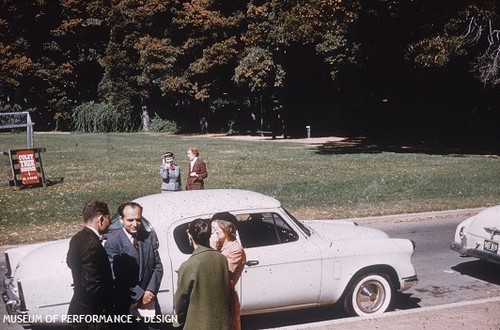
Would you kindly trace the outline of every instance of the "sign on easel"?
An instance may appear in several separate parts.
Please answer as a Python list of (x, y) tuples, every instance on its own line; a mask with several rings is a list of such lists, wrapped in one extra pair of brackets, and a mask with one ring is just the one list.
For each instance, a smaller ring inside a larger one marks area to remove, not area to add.
[(10, 159), (12, 174), (12, 178), (9, 183), (17, 188), (26, 187), (31, 187), (46, 186), (45, 178), (43, 169), (41, 153), (47, 150), (44, 148), (37, 148), (33, 149), (7, 150)]

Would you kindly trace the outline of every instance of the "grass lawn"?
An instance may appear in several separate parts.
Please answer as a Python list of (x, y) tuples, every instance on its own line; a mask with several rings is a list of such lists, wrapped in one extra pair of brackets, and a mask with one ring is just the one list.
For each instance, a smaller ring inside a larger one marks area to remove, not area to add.
[[(42, 156), (46, 179), (51, 183), (44, 188), (13, 190), (8, 184), (10, 169), (7, 155), (0, 158), (0, 245), (34, 242), (69, 237), (82, 227), (81, 210), (86, 201), (97, 199), (108, 202), (112, 211), (122, 202), (144, 195), (160, 192), (159, 166), (162, 152), (169, 151), (175, 152), (184, 181), (188, 164), (186, 147), (198, 146), (209, 171), (206, 188), (238, 188), (252, 190), (273, 196), (300, 219), (332, 219), (489, 206), (500, 203), (500, 157), (469, 153), (437, 152), (415, 148), (395, 147), (390, 149), (327, 143), (315, 145), (281, 140), (239, 140), (202, 136), (177, 136), (149, 133), (97, 134), (66, 134), (36, 133), (34, 146), (48, 149)], [(6, 134), (0, 134), (0, 150), (25, 148), (26, 140), (25, 134)]]

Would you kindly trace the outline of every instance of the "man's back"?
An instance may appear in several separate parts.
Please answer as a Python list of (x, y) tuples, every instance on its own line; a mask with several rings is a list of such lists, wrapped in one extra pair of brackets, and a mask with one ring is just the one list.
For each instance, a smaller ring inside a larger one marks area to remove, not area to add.
[(112, 306), (112, 277), (111, 268), (107, 259), (107, 255), (96, 234), (86, 227), (83, 230), (74, 235), (70, 242), (67, 258), (67, 263), (72, 272), (74, 284), (74, 295), (69, 308), (68, 314), (104, 314), (109, 313)]
[(178, 286), (175, 296), (175, 307), (181, 323), (185, 320), (184, 329), (231, 329), (229, 278), (226, 258), (218, 252), (210, 248), (200, 246), (195, 250), (190, 258), (182, 264), (179, 270), (179, 277)]

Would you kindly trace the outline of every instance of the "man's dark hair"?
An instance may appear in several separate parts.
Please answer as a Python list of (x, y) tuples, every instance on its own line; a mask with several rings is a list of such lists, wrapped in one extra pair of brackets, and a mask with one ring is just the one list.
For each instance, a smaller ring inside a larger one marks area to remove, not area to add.
[(195, 243), (202, 246), (209, 247), (209, 242), (211, 234), (211, 227), (208, 220), (201, 219), (196, 219), (189, 223), (188, 230), (189, 233), (192, 237)]
[(107, 203), (98, 201), (93, 201), (88, 203), (84, 206), (83, 213), (83, 219), (86, 223), (90, 221), (97, 216), (102, 215), (108, 215), (110, 214)]
[(135, 202), (125, 202), (118, 207), (118, 212), (119, 214), (123, 219), (124, 215), (124, 211), (125, 207), (129, 206), (133, 208), (139, 208), (141, 211), (142, 214), (143, 209), (141, 205)]

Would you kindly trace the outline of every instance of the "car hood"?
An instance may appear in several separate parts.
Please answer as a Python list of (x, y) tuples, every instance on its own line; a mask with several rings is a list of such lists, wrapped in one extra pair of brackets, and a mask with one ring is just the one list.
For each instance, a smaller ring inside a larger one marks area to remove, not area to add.
[(301, 221), (306, 225), (312, 229), (316, 234), (324, 240), (350, 240), (371, 239), (388, 238), (389, 236), (384, 232), (379, 230), (366, 227), (358, 226), (354, 223), (349, 221), (325, 220), (309, 220), (307, 221)]
[[(27, 252), (17, 265), (13, 265), (15, 276), (19, 279), (25, 277), (40, 276), (46, 273), (55, 274), (61, 271), (68, 271), (68, 267), (66, 264), (66, 256), (69, 245), (69, 239), (48, 242), (40, 246)], [(12, 249), (8, 252), (16, 255), (17, 249)], [(19, 248), (19, 252), (24, 252), (23, 247)]]

